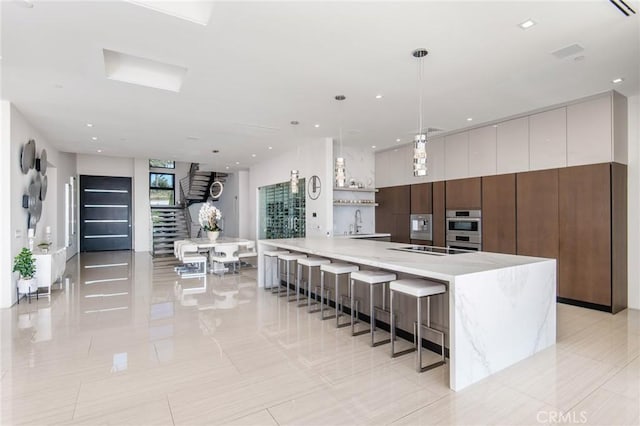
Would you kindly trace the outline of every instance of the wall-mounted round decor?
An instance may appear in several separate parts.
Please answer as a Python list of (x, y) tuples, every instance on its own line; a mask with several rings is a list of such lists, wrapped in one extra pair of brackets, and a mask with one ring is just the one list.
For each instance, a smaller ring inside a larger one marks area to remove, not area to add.
[(34, 204), (33, 214), (35, 217), (35, 221), (37, 222), (40, 220), (42, 212), (42, 201), (38, 199), (37, 198), (35, 205)]
[(308, 186), (308, 190), (309, 198), (313, 200), (317, 200), (320, 195), (321, 191), (321, 181), (318, 175), (313, 175), (309, 180)]
[(46, 149), (42, 149), (40, 156), (36, 161), (36, 168), (42, 175), (46, 175), (47, 165), (47, 153)]
[(40, 200), (44, 201), (46, 197), (47, 193), (48, 185), (48, 178), (46, 175), (42, 177), (41, 187), (39, 196)]
[(32, 228), (35, 231), (37, 223), (36, 217), (33, 215), (29, 213), (28, 218), (28, 228)]
[(209, 190), (210, 196), (214, 199), (218, 199), (221, 195), (223, 192), (223, 188), (224, 190), (223, 184), (219, 181), (214, 181), (211, 186)]
[(21, 169), (23, 174), (26, 174), (30, 169), (34, 167), (35, 154), (36, 150), (36, 146), (35, 142), (32, 138), (23, 146), (22, 150), (20, 163)]

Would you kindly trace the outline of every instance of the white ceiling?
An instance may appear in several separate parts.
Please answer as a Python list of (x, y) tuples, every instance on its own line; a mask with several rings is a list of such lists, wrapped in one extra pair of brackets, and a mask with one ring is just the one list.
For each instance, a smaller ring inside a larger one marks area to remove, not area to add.
[[(214, 2), (210, 22), (206, 27), (126, 2), (37, 2), (29, 9), (20, 1), (2, 2), (2, 98), (12, 101), (60, 150), (94, 154), (99, 147), (105, 155), (145, 157), (212, 163), (217, 167), (243, 168), (318, 137), (336, 136), (342, 124), (345, 144), (381, 149), (408, 142), (417, 127), (417, 60), (410, 55), (413, 49), (424, 46), (431, 52), (424, 60), (425, 125), (450, 130), (469, 126), (468, 117), (476, 124), (613, 89), (627, 95), (639, 93), (640, 37), (638, 15), (626, 18), (606, 0), (585, 1), (361, 2)], [(188, 68), (179, 93), (108, 80), (104, 75), (103, 48)], [(577, 42), (584, 47), (584, 60), (556, 59), (551, 52)], [(517, 26), (529, 17), (538, 23), (526, 32)], [(338, 93), (348, 97), (342, 104), (333, 99)], [(610, 81), (618, 76), (626, 79), (616, 86)], [(627, 0), (638, 11), (639, 2)], [(291, 119), (301, 123), (291, 127)]]

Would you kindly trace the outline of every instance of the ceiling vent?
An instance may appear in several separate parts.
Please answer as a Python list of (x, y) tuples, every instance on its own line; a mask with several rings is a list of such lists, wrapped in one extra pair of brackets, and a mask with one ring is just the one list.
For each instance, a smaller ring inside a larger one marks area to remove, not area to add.
[(552, 55), (559, 59), (563, 59), (567, 58), (572, 57), (584, 51), (584, 49), (581, 45), (576, 43), (557, 50), (551, 53)]

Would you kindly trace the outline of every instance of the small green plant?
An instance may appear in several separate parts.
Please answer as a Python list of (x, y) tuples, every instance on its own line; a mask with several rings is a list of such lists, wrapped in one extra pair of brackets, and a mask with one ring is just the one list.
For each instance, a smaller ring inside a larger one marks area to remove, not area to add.
[(32, 255), (32, 252), (27, 248), (23, 248), (15, 258), (14, 263), (13, 272), (19, 272), (21, 279), (30, 279), (34, 276), (36, 271), (35, 260)]

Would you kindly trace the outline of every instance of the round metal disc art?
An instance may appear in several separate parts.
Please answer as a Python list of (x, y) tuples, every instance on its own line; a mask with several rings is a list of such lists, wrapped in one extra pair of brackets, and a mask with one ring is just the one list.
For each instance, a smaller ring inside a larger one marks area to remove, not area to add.
[(28, 188), (28, 210), (30, 214), (33, 214), (34, 208), (37, 200), (38, 200), (40, 193), (40, 187), (38, 183), (33, 178)]
[(28, 228), (33, 228), (34, 230), (36, 229), (37, 221), (35, 216), (31, 214), (29, 214), (28, 223)]
[(209, 192), (210, 192), (210, 196), (214, 199), (218, 199), (221, 195), (224, 189), (223, 184), (219, 181), (214, 181), (211, 186)]
[(21, 161), (20, 163), (23, 174), (26, 174), (30, 169), (34, 167), (35, 154), (36, 150), (36, 146), (35, 142), (32, 138), (23, 146), (21, 156)]
[(46, 175), (47, 165), (47, 154), (46, 149), (42, 149), (40, 156), (36, 163), (37, 169), (42, 175)]
[(35, 205), (34, 204), (33, 214), (35, 217), (35, 221), (37, 222), (40, 220), (42, 212), (42, 201), (38, 199), (37, 198)]
[(39, 196), (40, 200), (44, 201), (46, 197), (47, 193), (48, 185), (48, 178), (46, 175), (42, 177), (41, 187)]

